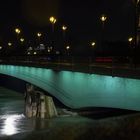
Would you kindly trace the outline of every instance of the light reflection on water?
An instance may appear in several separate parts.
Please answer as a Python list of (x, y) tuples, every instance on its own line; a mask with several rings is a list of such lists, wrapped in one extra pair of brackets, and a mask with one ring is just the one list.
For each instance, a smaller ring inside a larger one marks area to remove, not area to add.
[(33, 122), (29, 119), (28, 119), (23, 115), (24, 109), (24, 98), (22, 94), (20, 93), (15, 92), (11, 90), (10, 90), (0, 87), (0, 137), (3, 136), (9, 136), (20, 133), (24, 132), (28, 132), (33, 130)]
[(20, 132), (20, 127), (19, 129), (18, 125), (22, 118), (23, 120), (24, 116), (23, 114), (16, 114), (14, 115), (5, 115), (1, 117), (0, 116), (0, 120), (4, 120), (3, 123), (1, 130), (1, 135), (12, 135), (17, 133)]
[[(65, 117), (67, 118), (60, 117), (49, 120), (50, 119), (40, 119), (30, 118), (32, 119), (27, 118), (23, 115), (24, 109), (24, 99), (22, 94), (11, 91), (0, 87), (0, 140), (4, 137), (14, 137), (13, 139), (15, 140), (15, 136), (16, 136), (20, 139), (26, 139), (26, 137), (27, 137), (35, 136), (35, 139), (39, 138), (34, 135), (36, 134), (40, 134), (45, 136), (44, 137), (46, 140), (46, 136), (48, 140), (55, 136), (54, 134), (58, 134), (56, 133), (62, 130), (69, 130), (69, 127), (73, 127), (74, 128), (77, 123), (77, 127), (81, 122), (85, 122), (85, 120), (77, 118)], [(73, 133), (75, 133), (75, 131), (76, 130), (72, 129)]]

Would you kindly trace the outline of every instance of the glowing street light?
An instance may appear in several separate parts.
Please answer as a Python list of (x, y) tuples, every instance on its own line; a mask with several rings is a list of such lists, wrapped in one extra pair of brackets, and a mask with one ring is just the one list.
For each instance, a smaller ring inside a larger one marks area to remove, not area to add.
[(62, 27), (63, 35), (63, 45), (65, 48), (66, 38), (66, 34), (67, 26), (63, 25)]
[(49, 19), (50, 22), (52, 26), (52, 39), (51, 46), (55, 47), (54, 46), (54, 26), (56, 22), (57, 21), (55, 17), (51, 16)]
[(12, 46), (12, 43), (10, 42), (8, 42), (8, 46)]
[(70, 45), (66, 46), (66, 52), (65, 52), (68, 56), (70, 52), (70, 46), (68, 46)]
[(103, 13), (103, 15), (101, 15), (100, 19), (102, 23), (102, 30), (101, 41), (102, 43), (101, 48), (101, 52), (104, 52), (103, 41), (104, 43), (104, 26), (107, 19), (107, 15), (106, 17)]
[(38, 41), (39, 46), (40, 44), (40, 39), (42, 35), (43, 34), (39, 32), (37, 33)]
[(132, 48), (133, 37), (129, 37), (128, 40), (130, 48), (131, 46)]
[(133, 39), (132, 37), (129, 37), (128, 40), (130, 43), (134, 40)]
[(104, 24), (107, 19), (107, 16), (103, 15), (100, 17), (100, 19), (102, 23), (102, 27), (104, 28)]
[(63, 25), (62, 28), (63, 31), (66, 31), (67, 30), (67, 26)]
[(0, 46), (0, 51), (2, 48), (2, 46)]
[(37, 35), (39, 38), (43, 35), (39, 32), (38, 31)]
[(23, 42), (26, 40), (24, 38), (20, 38), (20, 42), (24, 43)]
[(100, 18), (101, 21), (104, 22), (108, 19), (107, 18), (105, 15), (102, 15)]
[(54, 32), (54, 25), (56, 22), (57, 21), (55, 17), (51, 16), (49, 19), (52, 25), (52, 32)]
[(70, 46), (66, 46), (66, 49), (69, 50), (70, 48)]
[(38, 53), (36, 52), (32, 53), (35, 55)]
[(56, 19), (55, 17), (51, 16), (50, 19), (49, 19), (52, 24), (55, 24), (57, 20)]
[(20, 32), (22, 31), (18, 28), (15, 28), (15, 32), (18, 34), (22, 33)]
[(93, 47), (97, 44), (94, 42), (92, 42), (91, 45)]

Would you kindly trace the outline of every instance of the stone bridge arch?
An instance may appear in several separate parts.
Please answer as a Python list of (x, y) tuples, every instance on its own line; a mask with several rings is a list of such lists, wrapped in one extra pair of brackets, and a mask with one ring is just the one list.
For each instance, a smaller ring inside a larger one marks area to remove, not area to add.
[(116, 77), (102, 75), (92, 74), (83, 73), (67, 71), (54, 71), (50, 69), (30, 67), (17, 66), (7, 65), (0, 65), (0, 73), (16, 77), (26, 81), (43, 89), (43, 90), (47, 91), (54, 96), (64, 104), (69, 107), (72, 108), (98, 107), (107, 107), (114, 108), (127, 109), (140, 111), (140, 81), (139, 79), (135, 79)]

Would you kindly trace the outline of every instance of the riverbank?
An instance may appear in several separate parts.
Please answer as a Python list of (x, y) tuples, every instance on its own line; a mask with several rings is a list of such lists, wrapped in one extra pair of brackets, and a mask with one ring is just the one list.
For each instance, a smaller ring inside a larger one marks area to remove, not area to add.
[(102, 119), (98, 120), (91, 119), (84, 117), (77, 116), (75, 117), (60, 117), (50, 120), (36, 120), (37, 124), (37, 129), (29, 133), (28, 132), (24, 133), (17, 134), (12, 136), (1, 138), (0, 139), (5, 140), (47, 140), (56, 140), (54, 139), (61, 140), (94, 140), (127, 140), (139, 140), (140, 138), (140, 112), (136, 114), (126, 115), (122, 116), (107, 118)]

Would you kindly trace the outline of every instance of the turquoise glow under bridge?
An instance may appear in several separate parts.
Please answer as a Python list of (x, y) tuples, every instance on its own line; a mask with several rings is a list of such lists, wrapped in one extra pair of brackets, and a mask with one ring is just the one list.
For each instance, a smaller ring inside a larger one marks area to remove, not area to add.
[(0, 73), (18, 78), (31, 83), (43, 89), (48, 92), (54, 96), (67, 106), (73, 108), (94, 107), (105, 107), (118, 108), (125, 109), (136, 110), (140, 111), (140, 80), (136, 79), (123, 78), (117, 77), (106, 76), (94, 74), (89, 74), (76, 72), (64, 71), (54, 71), (50, 69), (41, 68), (29, 67), (18, 66), (8, 65), (0, 65)]

